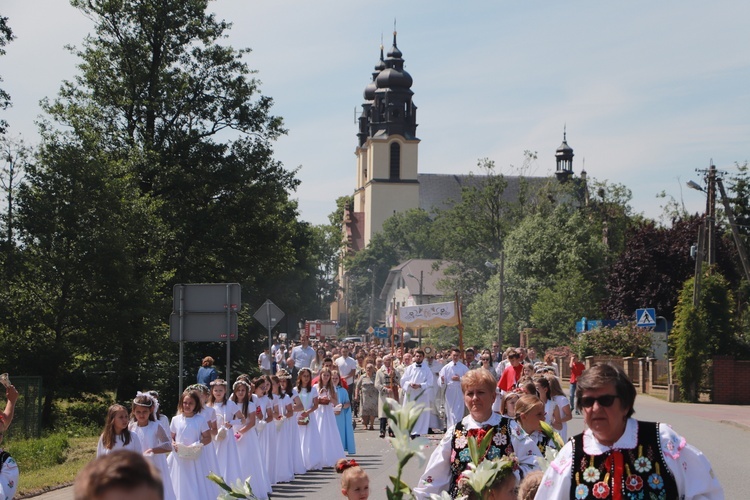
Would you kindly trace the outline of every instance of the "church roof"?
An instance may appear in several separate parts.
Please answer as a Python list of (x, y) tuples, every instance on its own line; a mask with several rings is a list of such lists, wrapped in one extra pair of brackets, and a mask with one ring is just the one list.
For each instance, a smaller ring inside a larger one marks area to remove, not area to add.
[[(436, 209), (443, 210), (448, 209), (460, 202), (463, 188), (468, 187), (480, 188), (487, 177), (483, 175), (430, 174), (418, 174), (419, 190), (419, 207), (430, 214)], [(534, 194), (540, 187), (552, 179), (548, 177), (536, 177), (504, 176), (507, 186), (503, 193), (503, 199), (510, 202), (518, 200), (522, 178), (532, 187), (530, 195)]]

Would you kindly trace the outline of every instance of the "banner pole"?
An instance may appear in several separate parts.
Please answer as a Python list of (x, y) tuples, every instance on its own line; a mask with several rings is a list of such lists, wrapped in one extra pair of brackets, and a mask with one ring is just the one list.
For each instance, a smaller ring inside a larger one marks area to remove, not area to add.
[(465, 357), (465, 354), (463, 340), (463, 331), (462, 314), (461, 305), (459, 301), (458, 293), (456, 291), (455, 298), (455, 303), (458, 316), (459, 341), (459, 348), (461, 352), (461, 357), (463, 358), (466, 365), (470, 366)]

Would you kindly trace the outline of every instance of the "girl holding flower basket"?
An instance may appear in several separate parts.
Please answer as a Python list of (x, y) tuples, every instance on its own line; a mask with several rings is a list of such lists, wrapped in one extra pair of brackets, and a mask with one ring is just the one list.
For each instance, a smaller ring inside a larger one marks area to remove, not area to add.
[(323, 466), (323, 447), (314, 413), (318, 408), (318, 392), (316, 387), (311, 384), (312, 377), (311, 372), (308, 368), (301, 368), (298, 373), (297, 386), (294, 394), (299, 398), (301, 406), (296, 409), (295, 417), (297, 421), (301, 449), (304, 465), (307, 470), (320, 470)]

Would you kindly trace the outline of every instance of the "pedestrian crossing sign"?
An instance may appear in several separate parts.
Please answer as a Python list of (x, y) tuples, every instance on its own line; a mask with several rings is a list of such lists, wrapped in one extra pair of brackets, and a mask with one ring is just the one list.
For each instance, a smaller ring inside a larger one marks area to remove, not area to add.
[(646, 308), (642, 309), (636, 309), (636, 326), (643, 328), (656, 327), (656, 320), (655, 309), (651, 308)]

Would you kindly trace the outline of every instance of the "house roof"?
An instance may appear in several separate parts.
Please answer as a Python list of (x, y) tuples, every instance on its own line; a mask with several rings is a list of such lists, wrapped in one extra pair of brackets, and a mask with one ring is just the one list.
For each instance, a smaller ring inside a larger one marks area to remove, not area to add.
[(431, 259), (410, 259), (391, 269), (384, 285), (380, 293), (380, 298), (385, 299), (392, 285), (399, 277), (403, 277), (405, 286), (411, 295), (415, 296), (419, 295), (420, 276), (423, 276), (422, 281), (422, 297), (431, 296), (436, 297), (444, 295), (444, 292), (438, 289), (437, 285), (439, 281), (445, 278), (444, 271), (451, 262)]

